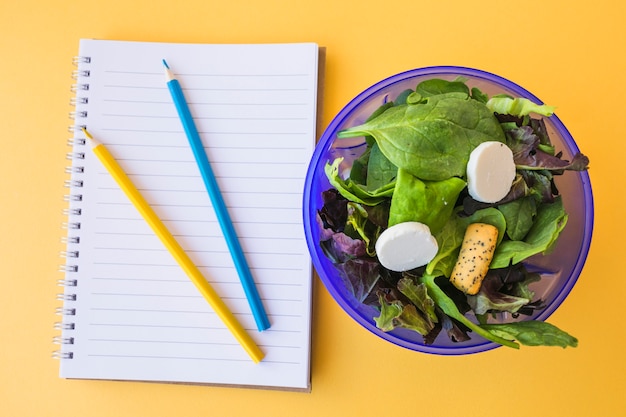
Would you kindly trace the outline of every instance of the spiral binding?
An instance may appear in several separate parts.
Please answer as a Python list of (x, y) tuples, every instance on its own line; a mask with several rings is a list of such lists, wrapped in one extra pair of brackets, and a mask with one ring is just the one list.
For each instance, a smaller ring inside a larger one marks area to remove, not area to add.
[(60, 322), (56, 322), (54, 325), (54, 329), (57, 330), (74, 330), (75, 328), (75, 324), (73, 323)]
[(53, 358), (56, 359), (73, 359), (73, 352), (54, 351), (52, 355)]
[(64, 200), (69, 206), (63, 210), (63, 214), (67, 217), (67, 221), (62, 224), (63, 229), (67, 231), (67, 235), (62, 238), (62, 243), (67, 247), (59, 254), (65, 261), (59, 268), (59, 272), (63, 273), (64, 278), (57, 280), (57, 284), (65, 289), (62, 293), (57, 294), (57, 300), (62, 302), (62, 306), (56, 308), (56, 314), (64, 318), (60, 321), (54, 324), (54, 329), (61, 333), (53, 338), (53, 343), (60, 345), (59, 350), (54, 351), (52, 356), (57, 359), (72, 359), (74, 355), (72, 347), (76, 341), (72, 333), (76, 327), (74, 320), (77, 313), (76, 304), (78, 298), (74, 288), (79, 285), (78, 272), (79, 268), (77, 262), (80, 256), (80, 238), (77, 234), (81, 227), (82, 204), (83, 198), (82, 192), (85, 169), (80, 162), (85, 159), (85, 150), (86, 142), (84, 138), (77, 137), (76, 133), (86, 126), (84, 122), (88, 116), (88, 98), (91, 57), (79, 56), (73, 58), (73, 64), (77, 67), (71, 75), (74, 81), (71, 87), (72, 97), (69, 104), (74, 108), (69, 114), (69, 118), (74, 122), (67, 128), (71, 136), (66, 143), (71, 150), (67, 153), (66, 157), (71, 163), (64, 171), (70, 178), (64, 181), (64, 186), (70, 191), (64, 196)]

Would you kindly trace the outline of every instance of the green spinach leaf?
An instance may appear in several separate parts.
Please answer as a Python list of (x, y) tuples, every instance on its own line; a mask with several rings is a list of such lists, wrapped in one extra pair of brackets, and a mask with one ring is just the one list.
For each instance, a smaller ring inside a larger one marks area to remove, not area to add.
[(448, 316), (460, 322), (471, 330), (485, 338), (494, 342), (513, 348), (519, 348), (519, 345), (508, 338), (504, 338), (494, 333), (488, 331), (477, 324), (471, 321), (461, 313), (453, 300), (436, 284), (434, 276), (428, 275), (423, 275), (420, 280), (426, 286), (429, 295), (435, 302), (438, 307)]
[(411, 89), (406, 89), (400, 93), (392, 103), (395, 105), (402, 104), (406, 104), (408, 96), (412, 94), (415, 91)]
[(488, 95), (484, 93), (479, 89), (475, 87), (474, 86), (471, 90), (471, 98), (485, 104), (487, 103), (489, 99)]
[(426, 265), (426, 273), (436, 275), (440, 274), (449, 277), (456, 262), (458, 257), (458, 253), (465, 235), (465, 231), (469, 224), (479, 222), (490, 224), (498, 228), (498, 244), (503, 240), (506, 228), (506, 221), (502, 213), (496, 209), (491, 207), (484, 209), (478, 210), (468, 217), (460, 217), (455, 214), (451, 215), (448, 220), (439, 233), (434, 235), (438, 243), (439, 249), (437, 255)]
[(339, 173), (339, 167), (344, 158), (336, 158), (332, 164), (327, 163), (325, 167), (325, 173), (331, 184), (345, 199), (370, 206), (374, 206), (391, 197), (396, 182), (392, 182), (376, 190), (366, 190), (364, 187), (350, 179), (342, 179)]
[(446, 223), (440, 232), (434, 235), (437, 241), (439, 249), (436, 255), (426, 266), (426, 273), (430, 275), (449, 277), (458, 257), (459, 249), (462, 243), (466, 226), (460, 217), (452, 215)]
[(409, 105), (400, 105), (388, 108), (382, 114), (361, 125), (344, 130), (338, 133), (339, 138), (371, 136), (375, 139), (384, 155), (396, 166), (423, 180), (437, 181), (447, 179), (454, 176), (464, 177), (469, 155), (474, 148), (484, 141), (505, 141), (504, 134), (492, 111), (476, 100), (459, 98), (457, 93), (449, 93), (429, 97), (424, 103)]
[(375, 190), (387, 185), (396, 179), (398, 168), (389, 161), (381, 151), (377, 143), (374, 143), (371, 147), (368, 161), (367, 170), (366, 186), (367, 190)]
[(449, 81), (442, 79), (431, 79), (420, 82), (414, 91), (419, 94), (424, 98), (433, 96), (435, 95), (451, 93), (461, 93), (466, 96), (469, 96), (469, 89), (465, 83), (461, 81)]
[(560, 197), (556, 197), (554, 202), (549, 204), (542, 204), (538, 209), (537, 215), (531, 228), (523, 241), (515, 240), (507, 240), (502, 242), (496, 249), (490, 268), (503, 268), (511, 264), (515, 264), (533, 255), (540, 253), (548, 253), (556, 241), (560, 233), (567, 223), (568, 216), (563, 207), (562, 201)]
[(416, 221), (427, 225), (433, 235), (437, 234), (443, 227), (453, 212), (455, 203), (461, 191), (465, 188), (466, 184), (462, 179), (455, 177), (440, 181), (422, 181), (404, 170), (399, 168), (390, 208), (389, 219), (389, 226), (408, 221)]
[(367, 173), (369, 164), (369, 160), (371, 152), (370, 146), (368, 147), (363, 154), (354, 160), (350, 172), (349, 179), (357, 184), (366, 185), (367, 179)]
[(526, 235), (533, 225), (533, 221), (537, 211), (535, 198), (531, 196), (529, 197), (523, 197), (505, 204), (498, 206), (498, 208), (503, 214), (506, 220), (506, 232), (511, 240), (522, 240)]
[(578, 340), (566, 332), (549, 323), (540, 321), (523, 321), (519, 322), (496, 324), (487, 324), (480, 326), (495, 336), (511, 340), (516, 340), (523, 345), (532, 346), (545, 346), (576, 347), (578, 344)]

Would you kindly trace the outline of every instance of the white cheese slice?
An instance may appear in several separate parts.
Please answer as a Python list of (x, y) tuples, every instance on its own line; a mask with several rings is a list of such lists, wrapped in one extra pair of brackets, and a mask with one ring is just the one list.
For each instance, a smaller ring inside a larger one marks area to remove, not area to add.
[(467, 166), (467, 173), (468, 191), (471, 197), (478, 201), (486, 203), (494, 203), (499, 201), (507, 195), (510, 190), (516, 174), (516, 169), (512, 152), (506, 144), (495, 141), (488, 141), (480, 144), (471, 152)]
[(437, 254), (438, 246), (436, 239), (432, 236), (428, 226), (418, 222), (404, 222), (392, 226), (382, 232), (375, 244), (376, 252), (381, 265), (390, 270), (400, 272), (410, 270), (427, 264)]

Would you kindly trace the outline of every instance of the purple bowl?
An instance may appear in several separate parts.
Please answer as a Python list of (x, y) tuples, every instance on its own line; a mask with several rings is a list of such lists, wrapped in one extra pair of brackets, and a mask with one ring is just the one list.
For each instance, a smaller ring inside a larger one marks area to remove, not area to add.
[[(424, 344), (421, 335), (404, 329), (384, 332), (377, 328), (373, 319), (378, 315), (378, 311), (357, 301), (346, 288), (333, 264), (326, 258), (319, 245), (320, 232), (315, 213), (322, 207), (321, 193), (331, 187), (324, 172), (324, 165), (340, 156), (345, 157), (341, 169), (349, 169), (351, 164), (365, 149), (365, 138), (357, 138), (336, 140), (336, 135), (340, 130), (363, 123), (375, 109), (387, 101), (394, 100), (399, 93), (409, 88), (414, 89), (419, 82), (431, 78), (454, 79), (460, 76), (466, 78), (468, 87), (477, 87), (490, 96), (501, 93), (527, 98), (537, 103), (542, 103), (537, 97), (518, 85), (501, 77), (481, 70), (451, 66), (437, 66), (415, 69), (394, 75), (379, 82), (365, 90), (346, 105), (332, 121), (323, 134), (313, 154), (305, 181), (303, 207), (303, 215), (306, 239), (315, 269), (328, 291), (345, 312), (369, 331), (383, 339), (408, 349), (426, 353), (445, 355), (458, 355), (482, 352), (501, 346), (472, 333), (469, 341), (457, 343), (451, 342), (443, 331), (431, 345)], [(545, 303), (546, 307), (529, 317), (523, 319), (545, 320), (554, 312), (570, 293), (582, 270), (590, 247), (593, 228), (593, 197), (588, 173), (569, 171), (555, 180), (570, 219), (550, 255), (532, 257), (526, 263), (527, 267), (542, 272), (542, 279), (531, 288)], [(566, 128), (555, 114), (545, 120), (551, 140), (557, 151), (563, 151), (563, 159), (571, 159), (579, 150), (574, 140)], [(502, 320), (514, 320), (511, 316)]]

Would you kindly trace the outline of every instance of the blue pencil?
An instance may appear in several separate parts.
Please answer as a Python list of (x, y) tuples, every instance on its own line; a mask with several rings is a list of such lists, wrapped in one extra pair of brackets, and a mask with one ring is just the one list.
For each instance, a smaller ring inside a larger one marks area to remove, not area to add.
[(210, 198), (236, 268), (259, 331), (268, 329), (270, 324), (256, 287), (247, 262), (233, 226), (232, 222), (199, 135), (179, 82), (173, 75), (166, 61), (163, 60), (169, 90), (191, 147)]

